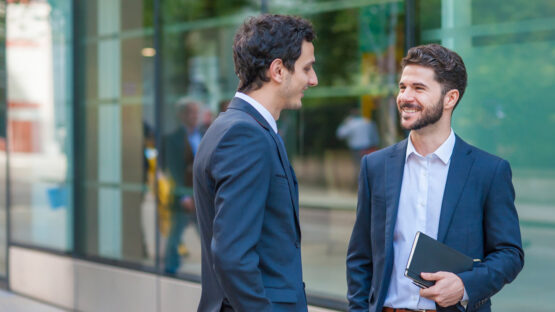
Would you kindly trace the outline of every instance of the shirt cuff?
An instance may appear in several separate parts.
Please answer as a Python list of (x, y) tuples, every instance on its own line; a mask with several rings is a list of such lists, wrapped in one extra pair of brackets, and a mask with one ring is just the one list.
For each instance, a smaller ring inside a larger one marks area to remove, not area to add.
[(461, 299), (460, 303), (464, 308), (466, 311), (467, 307), (469, 298), (467, 292), (465, 288), (464, 291), (464, 292), (462, 300)]

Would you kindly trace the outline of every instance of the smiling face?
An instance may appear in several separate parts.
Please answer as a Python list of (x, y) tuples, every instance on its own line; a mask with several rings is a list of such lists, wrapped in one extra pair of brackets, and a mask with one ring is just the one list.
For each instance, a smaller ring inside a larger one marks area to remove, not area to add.
[(283, 83), (280, 88), (280, 95), (284, 101), (284, 109), (299, 109), (302, 105), (301, 101), (305, 90), (318, 84), (318, 79), (313, 67), (315, 60), (314, 51), (314, 47), (312, 43), (307, 41), (303, 41), (301, 49), (301, 54), (294, 64), (294, 71), (291, 72), (284, 68), (285, 72), (285, 75)]
[(444, 108), (444, 97), (441, 84), (435, 80), (435, 75), (433, 70), (427, 67), (416, 65), (408, 65), (404, 67), (399, 84), (399, 93), (397, 97), (397, 106), (400, 116), (400, 122), (403, 129), (410, 130), (418, 130), (430, 125), (432, 125), (439, 121), (443, 116)]

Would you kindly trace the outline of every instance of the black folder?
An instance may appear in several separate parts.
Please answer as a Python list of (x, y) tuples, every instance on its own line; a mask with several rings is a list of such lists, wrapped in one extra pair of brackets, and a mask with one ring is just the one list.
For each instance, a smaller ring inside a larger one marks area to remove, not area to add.
[(473, 266), (473, 259), (446, 245), (420, 232), (417, 231), (413, 244), (405, 272), (405, 276), (413, 280), (413, 283), (422, 288), (427, 288), (433, 286), (435, 282), (421, 279), (421, 272), (434, 273), (440, 271), (456, 273), (472, 270)]

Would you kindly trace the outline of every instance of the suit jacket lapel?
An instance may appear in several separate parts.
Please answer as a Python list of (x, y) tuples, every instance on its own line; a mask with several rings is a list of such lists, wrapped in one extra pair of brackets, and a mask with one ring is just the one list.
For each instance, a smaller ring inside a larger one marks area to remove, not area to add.
[(263, 116), (253, 107), (242, 99), (234, 97), (229, 106), (230, 109), (237, 109), (245, 112), (255, 119), (271, 136), (278, 149), (278, 154), (287, 179), (290, 192), (289, 191), (294, 210), (296, 227), (299, 237), (301, 236), (298, 213), (299, 215), (298, 195), (292, 170), (290, 166), (284, 146), (281, 141)]
[(393, 234), (396, 222), (403, 175), (407, 145), (407, 138), (394, 146), (393, 150), (386, 160), (385, 168), (386, 198), (385, 242), (386, 250), (386, 262), (392, 264), (393, 250)]
[(279, 153), (279, 157), (281, 161), (281, 163), (286, 175), (290, 192), (290, 195), (294, 209), (296, 226), (299, 237), (301, 236), (298, 213), (299, 215), (298, 197), (294, 179), (292, 175), (293, 172), (287, 157), (287, 154), (285, 148), (280, 139), (273, 130), (269, 131), (269, 132), (274, 140), (278, 148)]
[(438, 230), (438, 241), (444, 242), (444, 240), (451, 222), (454, 211), (460, 199), (470, 171), (474, 161), (474, 158), (469, 145), (457, 136), (451, 159), (443, 197)]

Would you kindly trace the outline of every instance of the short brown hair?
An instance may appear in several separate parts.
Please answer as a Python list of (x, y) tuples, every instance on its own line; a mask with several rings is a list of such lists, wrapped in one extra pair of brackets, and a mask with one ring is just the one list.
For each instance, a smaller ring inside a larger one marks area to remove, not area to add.
[(238, 30), (235, 36), (233, 46), (233, 56), (236, 74), (240, 80), (239, 84), (238, 91), (243, 92), (259, 89), (263, 83), (270, 81), (266, 74), (272, 62), (276, 59), (281, 59), (286, 69), (294, 73), (294, 64), (301, 54), (301, 49), (303, 41), (312, 42), (315, 37), (315, 33), (310, 22), (302, 18), (293, 16), (264, 14), (259, 16), (248, 18)]

